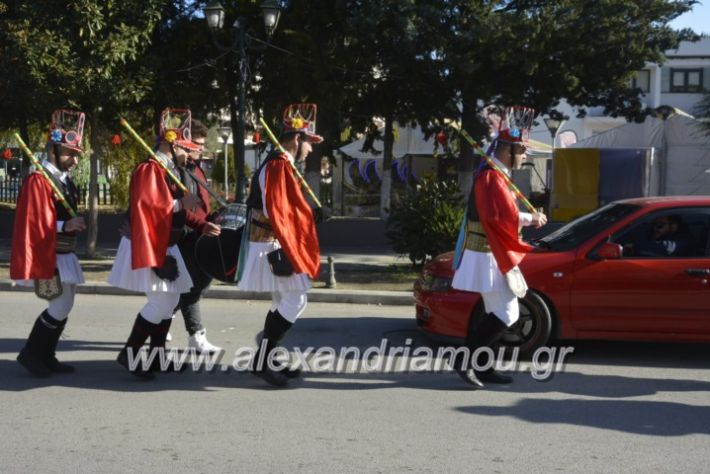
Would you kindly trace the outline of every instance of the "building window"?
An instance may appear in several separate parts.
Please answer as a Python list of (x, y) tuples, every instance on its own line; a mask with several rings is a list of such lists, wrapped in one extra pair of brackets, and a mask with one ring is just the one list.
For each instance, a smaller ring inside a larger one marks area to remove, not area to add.
[(702, 84), (703, 84), (703, 69), (671, 69), (671, 85), (670, 92), (702, 92), (703, 90)]
[(636, 71), (634, 75), (631, 80), (631, 88), (633, 89), (637, 88), (641, 89), (642, 93), (646, 94), (650, 92), (650, 71), (646, 70), (639, 70), (641, 71)]

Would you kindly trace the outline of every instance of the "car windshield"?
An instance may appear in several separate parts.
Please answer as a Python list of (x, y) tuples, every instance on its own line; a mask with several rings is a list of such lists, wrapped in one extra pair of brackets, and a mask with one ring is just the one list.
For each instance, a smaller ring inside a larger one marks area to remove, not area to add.
[(541, 247), (559, 251), (564, 251), (572, 249), (584, 242), (602, 230), (608, 227), (616, 222), (620, 219), (638, 210), (640, 206), (623, 203), (612, 203), (574, 220), (550, 234), (536, 241)]

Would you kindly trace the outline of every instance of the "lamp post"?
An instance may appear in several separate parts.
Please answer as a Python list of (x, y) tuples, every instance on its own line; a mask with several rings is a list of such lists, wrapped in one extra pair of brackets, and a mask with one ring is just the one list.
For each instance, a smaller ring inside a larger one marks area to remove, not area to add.
[(225, 198), (227, 201), (229, 197), (228, 176), (228, 140), (231, 133), (232, 135), (232, 128), (224, 126), (226, 127), (220, 127), (219, 130), (220, 135), (223, 141), (224, 165), (224, 186)]
[(550, 133), (552, 138), (552, 147), (554, 152), (557, 133), (564, 123), (564, 120), (559, 120), (549, 117), (544, 119), (544, 122)]
[[(235, 160), (236, 194), (236, 202), (243, 203), (245, 199), (246, 178), (244, 174), (245, 154), (244, 138), (245, 134), (245, 110), (248, 64), (248, 50), (264, 50), (251, 45), (252, 36), (247, 32), (247, 20), (243, 17), (239, 17), (232, 26), (234, 36), (231, 44), (226, 46), (221, 44), (217, 39), (215, 34), (211, 34), (213, 42), (217, 48), (223, 51), (236, 52), (238, 61), (238, 91), (234, 90), (235, 86), (234, 73), (231, 60), (226, 67), (226, 77), (230, 99), (230, 119), (232, 131)], [(279, 2), (275, 0), (265, 0), (261, 6), (267, 39), (270, 39), (278, 23), (281, 11)], [(218, 1), (214, 0), (205, 7), (204, 12), (210, 31), (214, 33), (223, 28), (226, 15), (225, 10)]]

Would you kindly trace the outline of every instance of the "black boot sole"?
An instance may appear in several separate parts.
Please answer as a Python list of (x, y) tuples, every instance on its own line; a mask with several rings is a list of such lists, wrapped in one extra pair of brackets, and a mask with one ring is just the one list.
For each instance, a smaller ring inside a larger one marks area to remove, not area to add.
[(127, 352), (121, 351), (116, 359), (118, 363), (126, 369), (130, 373), (135, 376), (144, 380), (151, 380), (155, 378), (155, 376), (152, 372), (146, 371), (141, 368), (138, 368), (131, 370), (129, 366), (128, 361)]
[(17, 356), (17, 361), (29, 372), (35, 377), (44, 378), (49, 378), (52, 374), (51, 370), (47, 367), (41, 359), (27, 351), (23, 348)]
[(56, 373), (75, 373), (75, 367), (71, 365), (60, 362), (55, 358), (51, 359), (45, 360), (45, 364), (51, 372)]
[(258, 371), (252, 371), (252, 374), (262, 379), (271, 385), (276, 387), (283, 388), (288, 387), (290, 379), (285, 373), (281, 372), (275, 372), (268, 369)]
[(504, 385), (513, 383), (513, 378), (499, 373), (495, 371), (491, 370), (492, 371), (481, 372), (477, 372), (476, 376), (480, 381), (493, 384), (500, 384)]
[(455, 369), (460, 378), (469, 385), (475, 390), (484, 389), (485, 385), (478, 379), (472, 369), (465, 370), (459, 369)]

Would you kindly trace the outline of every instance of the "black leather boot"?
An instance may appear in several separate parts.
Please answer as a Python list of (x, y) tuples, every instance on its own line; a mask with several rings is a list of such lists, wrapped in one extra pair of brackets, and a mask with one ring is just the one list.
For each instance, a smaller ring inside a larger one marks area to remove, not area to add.
[(182, 364), (178, 370), (176, 367), (175, 361), (173, 360), (168, 361), (165, 368), (161, 367), (161, 359), (164, 359), (169, 356), (166, 353), (166, 347), (167, 335), (169, 332), (172, 321), (172, 318), (168, 318), (163, 320), (159, 323), (150, 337), (149, 354), (154, 355), (154, 357), (149, 370), (153, 372), (158, 372), (162, 371), (167, 372), (181, 372), (187, 369), (187, 364)]
[(158, 325), (151, 323), (138, 314), (131, 332), (125, 346), (119, 353), (117, 359), (118, 363), (127, 369), (131, 374), (144, 379), (153, 379), (155, 375), (148, 370), (144, 370), (142, 366), (142, 361), (138, 361), (137, 367), (131, 368), (129, 364), (128, 349), (132, 350), (134, 360), (139, 357), (139, 352), (142, 348), (145, 342), (156, 330)]
[(53, 338), (52, 330), (43, 319), (44, 311), (41, 315), (37, 317), (25, 345), (16, 358), (20, 364), (34, 376), (45, 378), (51, 376), (52, 372), (45, 362), (45, 356), (47, 349), (50, 345)]
[(46, 365), (52, 372), (59, 373), (71, 373), (75, 372), (75, 368), (68, 364), (60, 362), (56, 357), (56, 350), (59, 340), (68, 320), (59, 321), (55, 319), (46, 311), (45, 311), (42, 316), (44, 320), (50, 327), (51, 333), (51, 337), (43, 359)]
[[(487, 313), (477, 322), (471, 321), (467, 334), (466, 345), (469, 349), (472, 358), (477, 350), (483, 347), (490, 347), (497, 342), (507, 329), (506, 325), (492, 313)], [(495, 371), (493, 367), (485, 371), (477, 371), (472, 368), (473, 361), (469, 361), (471, 362), (466, 368), (459, 364), (455, 364), (454, 368), (462, 379), (467, 383), (478, 389), (486, 387), (483, 382), (498, 384), (507, 384), (512, 382), (512, 378), (501, 374)]]
[[(265, 321), (263, 336), (259, 344), (259, 348), (256, 353), (254, 359), (254, 364), (252, 372), (272, 385), (279, 387), (286, 387), (291, 379), (300, 376), (301, 370), (295, 370), (282, 366), (278, 370), (274, 370), (268, 367), (269, 355), (278, 345), (293, 324), (287, 320), (277, 311), (268, 311)], [(261, 352), (262, 346), (264, 350), (263, 356)]]

